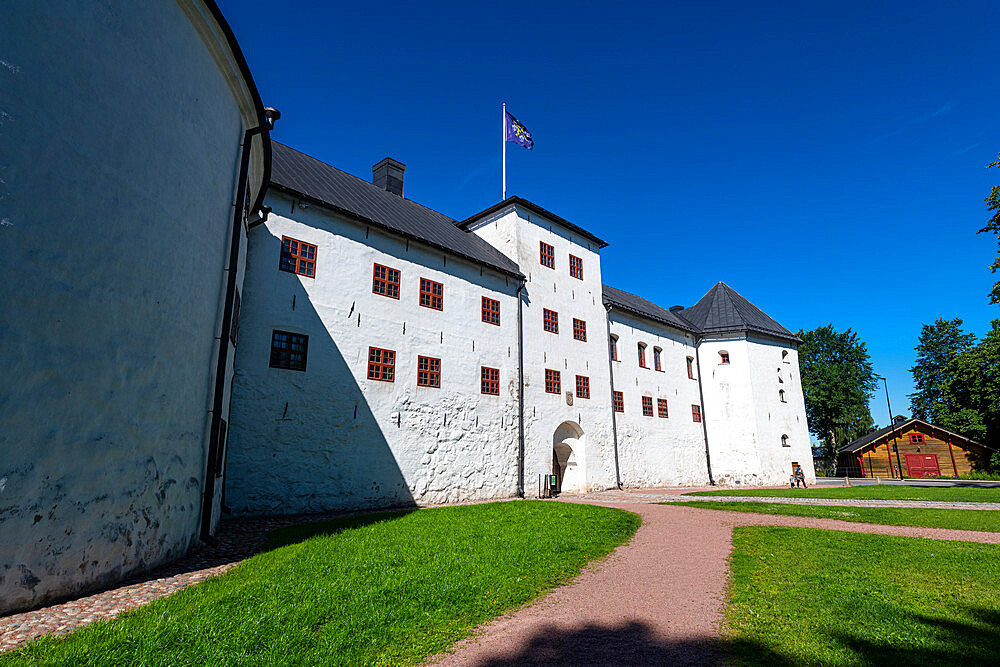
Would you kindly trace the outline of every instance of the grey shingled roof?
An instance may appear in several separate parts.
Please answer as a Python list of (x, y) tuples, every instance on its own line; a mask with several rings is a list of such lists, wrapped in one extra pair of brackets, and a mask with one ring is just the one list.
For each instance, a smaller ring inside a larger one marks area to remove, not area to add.
[(465, 229), (478, 220), (511, 205), (519, 205), (558, 224), (595, 243), (601, 248), (608, 246), (609, 244), (584, 229), (530, 201), (517, 196), (511, 196), (484, 210), (477, 213), (462, 221), (456, 223), (460, 228)]
[(697, 333), (696, 329), (689, 323), (683, 320), (673, 313), (639, 296), (602, 284), (603, 302), (614, 307), (651, 320), (666, 324), (684, 331)]
[(894, 430), (900, 432), (909, 426), (915, 423), (921, 423), (931, 429), (943, 432), (962, 440), (987, 449), (993, 449), (976, 441), (961, 435), (933, 425), (925, 421), (915, 418), (911, 418), (906, 420), (869, 433), (839, 448), (839, 452), (851, 453), (862, 449), (873, 442), (891, 434)]
[(745, 331), (760, 333), (796, 342), (801, 340), (730, 287), (723, 282), (719, 282), (694, 305), (676, 313), (689, 322), (703, 334)]
[(519, 278), (523, 277), (517, 264), (479, 237), (458, 228), (455, 220), (412, 201), (388, 192), (372, 184), (280, 143), (272, 141), (273, 153), (271, 179), (272, 187), (318, 204), (352, 219), (390, 231)]

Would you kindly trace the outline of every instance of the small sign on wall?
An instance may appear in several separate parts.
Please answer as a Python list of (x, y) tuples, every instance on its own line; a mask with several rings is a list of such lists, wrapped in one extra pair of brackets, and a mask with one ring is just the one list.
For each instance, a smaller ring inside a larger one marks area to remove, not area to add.
[(567, 405), (572, 406), (573, 404), (573, 392), (571, 391), (566, 391), (565, 393), (566, 401)]

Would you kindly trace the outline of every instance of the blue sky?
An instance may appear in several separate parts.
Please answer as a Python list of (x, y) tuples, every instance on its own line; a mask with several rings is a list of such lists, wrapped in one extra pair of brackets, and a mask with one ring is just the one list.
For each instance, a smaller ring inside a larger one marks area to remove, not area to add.
[[(265, 103), (282, 110), (274, 138), (366, 179), (373, 164), (388, 155), (406, 163), (405, 195), (459, 220), (500, 200), (500, 105), (503, 101), (534, 135), (534, 151), (508, 146), (508, 193), (526, 197), (611, 242), (601, 258), (604, 281), (667, 306), (693, 304), (717, 281), (725, 281), (792, 331), (832, 323), (840, 330), (851, 326), (867, 343), (877, 372), (888, 378), (894, 413), (907, 413), (915, 346), (922, 322), (962, 316), (968, 329), (982, 336), (1000, 309), (987, 304), (996, 239), (975, 233), (988, 218), (983, 202), (1000, 171), (983, 169), (1000, 151), (1000, 96), (996, 32), (1000, 3), (748, 3), (726, 2), (639, 5), (601, 2), (496, 4), (271, 2), (221, 0), (219, 4), (239, 39)], [(876, 422), (886, 423), (885, 394), (880, 390), (871, 403)]]

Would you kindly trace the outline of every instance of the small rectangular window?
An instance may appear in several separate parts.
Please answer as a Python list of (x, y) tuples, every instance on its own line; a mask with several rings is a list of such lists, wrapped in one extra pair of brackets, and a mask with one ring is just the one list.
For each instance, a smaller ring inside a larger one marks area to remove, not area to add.
[(576, 378), (576, 397), (580, 398), (589, 399), (590, 397), (590, 390), (589, 377), (577, 375)]
[(315, 266), (317, 250), (316, 246), (288, 237), (282, 237), (281, 255), (279, 266), (280, 270), (310, 277), (315, 277)]
[(423, 278), (420, 278), (420, 285), (419, 305), (433, 309), (439, 310), (443, 310), (443, 284)]
[(920, 433), (913, 433), (909, 434), (910, 444), (925, 444), (924, 434)]
[(500, 324), (500, 301), (483, 296), (482, 299), (482, 321), (499, 326)]
[(668, 403), (666, 399), (657, 399), (657, 409), (659, 418), (668, 418)]
[(730, 360), (729, 353), (725, 351), (720, 351), (719, 356), (720, 354), (720, 364), (730, 364)]
[(694, 404), (692, 404), (692, 418), (694, 422), (702, 422), (701, 406)]
[(481, 393), (489, 395), (499, 395), (499, 369), (486, 367), (481, 367)]
[(613, 391), (613, 411), (620, 413), (624, 413), (624, 408), (623, 393), (619, 391)]
[(545, 389), (546, 393), (561, 394), (561, 385), (560, 372), (556, 370), (545, 369)]
[(425, 387), (440, 388), (441, 360), (437, 358), (418, 356), (418, 362), (417, 385)]
[(644, 416), (653, 417), (653, 400), (651, 396), (642, 396), (642, 412)]
[(638, 343), (638, 360), (639, 366), (643, 368), (647, 368), (645, 352), (646, 350), (646, 345), (642, 343)]
[(587, 338), (586, 331), (586, 322), (575, 317), (573, 320), (573, 336), (575, 340), (586, 342)]
[(400, 272), (401, 271), (377, 264), (374, 264), (373, 277), (373, 293), (396, 299), (399, 299), (400, 289)]
[(616, 336), (612, 335), (609, 342), (610, 348), (610, 355), (612, 361), (619, 361), (618, 355), (617, 344), (618, 340)]
[(389, 382), (394, 382), (395, 351), (380, 348), (370, 347), (369, 351), (368, 372), (368, 379)]
[(547, 309), (543, 309), (543, 326), (545, 331), (558, 334), (558, 312)]
[(554, 247), (544, 242), (540, 242), (540, 264), (549, 268), (555, 268)]
[(662, 371), (661, 350), (659, 347), (653, 349), (654, 371)]
[(270, 359), (270, 367), (302, 371), (306, 371), (306, 365), (308, 342), (308, 336), (279, 330), (273, 330)]
[(687, 357), (686, 363), (687, 369), (688, 378), (694, 379), (694, 372), (693, 361), (694, 361), (693, 357)]
[(569, 255), (569, 268), (571, 277), (583, 280), (583, 270), (582, 259), (573, 255)]

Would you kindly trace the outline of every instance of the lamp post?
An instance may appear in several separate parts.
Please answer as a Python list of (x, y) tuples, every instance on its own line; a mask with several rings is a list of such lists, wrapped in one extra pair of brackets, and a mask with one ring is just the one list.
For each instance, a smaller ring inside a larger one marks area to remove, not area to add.
[[(892, 434), (893, 448), (896, 454), (896, 462), (899, 478), (902, 479), (902, 471), (895, 429), (895, 422), (891, 408), (886, 378), (879, 375), (875, 375), (876, 379), (882, 379), (885, 389), (888, 409), (889, 413), (891, 433)], [(890, 465), (891, 463), (891, 455), (890, 457)]]

